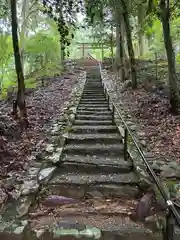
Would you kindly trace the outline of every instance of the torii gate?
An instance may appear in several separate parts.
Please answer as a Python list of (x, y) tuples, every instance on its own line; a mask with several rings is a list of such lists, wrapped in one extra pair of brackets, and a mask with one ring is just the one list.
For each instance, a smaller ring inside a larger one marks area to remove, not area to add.
[(82, 57), (85, 58), (85, 49), (101, 49), (101, 57), (103, 60), (104, 56), (104, 49), (109, 49), (111, 45), (110, 43), (106, 42), (95, 43), (87, 42), (76, 42), (77, 45), (79, 45), (78, 49), (82, 49)]

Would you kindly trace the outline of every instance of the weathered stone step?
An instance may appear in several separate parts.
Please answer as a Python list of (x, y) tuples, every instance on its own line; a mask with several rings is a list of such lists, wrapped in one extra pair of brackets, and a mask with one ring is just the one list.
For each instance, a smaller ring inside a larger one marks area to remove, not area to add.
[(107, 107), (97, 107), (99, 106), (94, 107), (86, 106), (87, 107), (80, 106), (79, 105), (78, 110), (88, 110), (96, 112), (96, 111), (101, 112), (103, 112), (109, 110), (109, 108)]
[(106, 100), (100, 101), (96, 100), (92, 101), (81, 100), (79, 103), (79, 105), (90, 105), (88, 106), (95, 105), (101, 105), (108, 106), (108, 104)]
[(89, 93), (84, 93), (83, 95), (82, 93), (82, 98), (85, 99), (86, 98), (91, 99), (89, 98), (94, 99), (106, 98), (105, 97), (103, 93), (101, 94), (97, 94), (91, 93), (93, 94)]
[(96, 154), (100, 154), (102, 153), (110, 155), (123, 155), (123, 144), (100, 144), (97, 143), (93, 144), (81, 144), (77, 145), (73, 144), (67, 144), (63, 149), (64, 152), (67, 153), (72, 153), (77, 154), (82, 153), (86, 155), (87, 154), (92, 154), (90, 155)]
[(80, 103), (89, 104), (94, 104), (99, 103), (97, 104), (107, 102), (105, 98), (103, 99), (104, 98), (100, 99), (88, 99), (82, 98), (80, 101)]
[(112, 116), (111, 112), (110, 114), (98, 115), (98, 112), (96, 115), (94, 111), (93, 115), (90, 115), (93, 113), (86, 113), (86, 115), (83, 115), (83, 113), (78, 112), (77, 116), (76, 114), (76, 119), (83, 120), (104, 120), (102, 119), (107, 120), (111, 119), (112, 121)]
[(94, 120), (75, 120), (74, 125), (112, 125), (112, 121), (110, 120), (102, 120), (98, 121)]
[(80, 103), (78, 107), (79, 108), (104, 108), (108, 109), (109, 105), (108, 107), (108, 103), (104, 102), (106, 103), (94, 104), (84, 104)]
[(85, 156), (81, 154), (77, 155), (65, 154), (62, 159), (60, 163), (60, 168), (65, 172), (76, 172), (78, 168), (78, 172), (95, 173), (127, 173), (132, 171), (133, 167), (132, 163), (129, 159), (129, 161), (125, 161), (122, 157), (116, 157), (112, 156), (111, 158), (103, 155), (97, 155), (99, 156), (93, 155), (87, 155)]
[(104, 91), (103, 90), (93, 91), (88, 90), (84, 90), (82, 94), (83, 95), (92, 95), (99, 96), (100, 95), (105, 96)]
[(94, 86), (90, 87), (89, 85), (89, 87), (85, 86), (83, 90), (83, 92), (88, 91), (93, 92), (97, 92), (102, 91), (103, 93), (103, 89), (104, 88), (100, 87), (96, 86), (98, 87)]
[(83, 92), (83, 94), (87, 94), (91, 95), (94, 94), (95, 96), (95, 94), (99, 95), (103, 94), (104, 96), (104, 92), (102, 88), (102, 90), (98, 89), (96, 90), (88, 89), (84, 89)]
[(122, 137), (118, 134), (104, 134), (101, 133), (97, 134), (69, 134), (66, 140), (67, 143), (75, 143), (76, 141), (77, 145), (79, 143), (97, 143), (107, 143), (111, 144), (116, 143), (121, 143)]
[(94, 98), (81, 97), (81, 100), (90, 102), (99, 101), (100, 102), (107, 101), (105, 97), (106, 96), (104, 96), (100, 98), (96, 98), (96, 96), (94, 96)]
[(112, 119), (112, 114), (110, 110), (108, 110), (100, 114), (99, 115), (97, 111), (97, 113), (93, 111), (85, 110), (77, 110), (77, 114), (80, 115), (86, 115), (84, 116), (89, 115), (87, 116), (89, 120), (89, 116), (90, 118), (92, 114), (92, 116), (98, 116), (98, 121), (102, 115), (102, 121), (104, 116), (111, 117), (106, 119)]
[[(0, 239), (5, 240), (33, 240), (47, 239), (50, 240), (98, 240), (134, 240), (134, 238), (141, 240), (162, 240), (162, 237), (145, 228), (141, 225), (137, 226), (137, 224), (133, 223), (130, 219), (122, 214), (122, 216), (117, 216), (115, 213), (115, 216), (107, 216), (104, 214), (97, 214), (91, 213), (87, 215), (87, 213), (78, 214), (74, 214), (70, 211), (66, 210), (66, 215), (62, 212), (54, 218), (51, 216), (37, 216), (37, 218), (32, 220), (27, 229), (24, 225), (19, 224), (19, 226), (14, 224), (9, 223), (4, 223), (6, 227), (3, 232), (0, 232)], [(179, 235), (175, 234), (174, 240), (179, 240)]]
[[(97, 239), (102, 240), (134, 240), (135, 237), (138, 240), (162, 240), (161, 236), (144, 227), (142, 224), (133, 222), (129, 216), (135, 208), (137, 201), (130, 200), (126, 201), (123, 199), (105, 199), (99, 198), (94, 200), (95, 199), (80, 200), (78, 204), (73, 204), (61, 207), (56, 208), (54, 212), (55, 217), (53, 217), (47, 213), (44, 213), (43, 216), (36, 214), (37, 210), (39, 212), (38, 206), (36, 206), (36, 210), (32, 213), (30, 213), (31, 218), (30, 219), (30, 227), (28, 227), (33, 233), (41, 233), (41, 237), (36, 239), (35, 235), (27, 234), (28, 239), (38, 240), (39, 239), (58, 240), (62, 239), (63, 240), (93, 240)], [(176, 235), (174, 240), (178, 240)], [(26, 237), (21, 238), (26, 240)], [(1, 239), (7, 239), (6, 237)], [(21, 239), (20, 237), (15, 239)], [(43, 201), (44, 199), (40, 200)]]
[(119, 187), (122, 189), (123, 185), (125, 185), (125, 187), (131, 186), (135, 187), (139, 182), (139, 180), (135, 173), (131, 172), (122, 174), (123, 173), (100, 173), (102, 174), (96, 173), (98, 174), (92, 173), (90, 174), (86, 173), (68, 172), (63, 174), (62, 175), (61, 170), (57, 171), (54, 177), (50, 180), (49, 184), (52, 185), (69, 184), (73, 185), (86, 186), (96, 186), (96, 190), (98, 188), (103, 190), (103, 188), (110, 189), (114, 189), (114, 190)]
[(89, 173), (89, 174), (93, 173), (93, 174), (97, 173), (101, 174), (102, 173), (127, 173), (132, 171), (132, 168), (127, 165), (128, 166), (122, 165), (123, 166), (113, 165), (96, 165), (84, 163), (69, 161), (63, 161), (65, 162), (61, 162), (60, 166), (62, 174), (63, 173), (70, 172), (85, 173)]
[(102, 133), (117, 133), (117, 127), (115, 126), (91, 126), (86, 125), (82, 126), (72, 126), (72, 128), (71, 132), (82, 133), (80, 132), (89, 133), (99, 133), (97, 132)]
[(87, 88), (93, 88), (91, 89), (97, 88), (102, 89), (102, 84), (97, 84), (99, 83), (95, 84), (91, 84), (89, 83), (85, 85), (84, 89)]

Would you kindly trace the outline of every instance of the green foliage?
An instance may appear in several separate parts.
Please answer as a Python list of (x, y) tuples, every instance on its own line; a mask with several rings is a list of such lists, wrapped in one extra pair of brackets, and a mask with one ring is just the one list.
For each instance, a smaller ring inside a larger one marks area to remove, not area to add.
[(60, 35), (61, 49), (63, 48), (65, 50), (66, 47), (70, 46), (71, 41), (74, 37), (74, 35), (72, 31), (73, 27), (75, 28), (76, 13), (80, 11), (80, 9), (82, 6), (82, 1), (80, 0), (77, 1), (73, 0), (53, 0), (49, 1), (43, 0), (44, 12), (46, 14), (52, 19), (54, 20), (56, 24)]
[[(55, 25), (52, 20), (48, 20), (42, 19), (43, 24), (46, 30), (41, 30), (36, 31), (25, 38), (24, 58), (24, 62), (25, 66), (24, 71), (26, 78), (27, 78), (25, 82), (26, 87), (36, 87), (36, 79), (37, 77), (46, 75), (50, 76), (61, 72), (61, 68), (59, 67), (60, 59), (60, 52), (59, 35)], [(0, 46), (1, 44), (0, 53), (0, 69), (1, 93), (4, 97), (8, 88), (12, 85), (16, 85), (16, 77), (15, 73), (13, 52), (11, 36), (7, 32), (0, 34)]]

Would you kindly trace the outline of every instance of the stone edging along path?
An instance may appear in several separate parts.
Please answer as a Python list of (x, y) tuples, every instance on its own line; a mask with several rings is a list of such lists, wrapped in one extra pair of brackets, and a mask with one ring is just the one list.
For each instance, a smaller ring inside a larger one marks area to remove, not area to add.
[(48, 144), (45, 150), (39, 153), (34, 152), (30, 157), (30, 161), (34, 163), (30, 167), (24, 179), (25, 179), (20, 188), (20, 194), (17, 194), (17, 197), (12, 197), (12, 199), (8, 199), (1, 207), (0, 220), (0, 239), (8, 240), (13, 239), (22, 239), (31, 240), (37, 238), (32, 238), (34, 234), (28, 235), (31, 233), (27, 230), (27, 237), (25, 233), (28, 226), (28, 221), (24, 220), (32, 206), (37, 203), (39, 194), (43, 189), (44, 185), (46, 185), (55, 171), (56, 169), (56, 164), (60, 159), (66, 135), (70, 128), (74, 120), (76, 109), (82, 93), (86, 79), (86, 71), (82, 70), (81, 71), (71, 93), (70, 101), (66, 105), (62, 114), (59, 119), (59, 121), (53, 124), (51, 129), (47, 131), (52, 137), (52, 144)]
[[(153, 155), (149, 152), (147, 152), (145, 139), (143, 137), (144, 135), (141, 129), (141, 127), (136, 124), (131, 120), (131, 116), (127, 115), (124, 111), (123, 106), (123, 99), (120, 103), (117, 94), (119, 94), (115, 88), (115, 80), (108, 73), (106, 69), (101, 69), (101, 74), (102, 80), (105, 85), (109, 91), (114, 101), (117, 102), (118, 98), (118, 104), (117, 106), (127, 123), (129, 127), (132, 131), (136, 139), (146, 158), (155, 172), (157, 173), (165, 189), (169, 195), (173, 198), (180, 199), (180, 181), (178, 180), (180, 175), (180, 165), (175, 162), (169, 162), (165, 164), (164, 160), (157, 157)], [(163, 205), (165, 204), (156, 186), (154, 186), (146, 170), (145, 164), (143, 162), (135, 146), (134, 146), (129, 137), (128, 142), (128, 150), (133, 162), (135, 169), (141, 180), (142, 184), (145, 188), (148, 186), (152, 186), (155, 192), (157, 198), (157, 202)], [(122, 124), (116, 113), (115, 115), (115, 120), (119, 128), (120, 133), (124, 136), (124, 129)]]

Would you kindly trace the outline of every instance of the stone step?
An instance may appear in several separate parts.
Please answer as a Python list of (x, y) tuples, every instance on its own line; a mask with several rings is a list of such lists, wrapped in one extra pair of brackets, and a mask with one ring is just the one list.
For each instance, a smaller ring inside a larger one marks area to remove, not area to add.
[[(35, 206), (35, 210), (29, 214), (32, 218), (30, 220), (29, 226), (26, 228), (30, 231), (26, 234), (27, 238), (23, 235), (22, 238), (16, 236), (20, 233), (20, 228), (17, 234), (13, 234), (17, 238), (8, 235), (1, 239), (9, 240), (22, 239), (31, 239), (36, 240), (40, 239), (57, 240), (91, 240), (135, 240), (133, 239), (142, 240), (162, 240), (162, 237), (160, 233), (154, 232), (147, 228), (141, 223), (136, 223), (131, 220), (129, 215), (131, 215), (137, 205), (137, 201), (130, 200), (126, 201), (122, 199), (105, 199), (97, 198), (95, 199), (80, 199), (79, 202), (61, 207), (54, 208), (55, 217), (51, 216), (51, 214), (45, 213), (41, 215), (36, 214), (39, 210), (38, 204)], [(41, 233), (41, 237), (35, 237), (36, 233)], [(40, 200), (40, 205), (46, 199), (44, 198)], [(178, 236), (175, 234), (174, 240), (178, 240)], [(96, 193), (95, 191), (88, 194), (92, 195)], [(35, 217), (31, 214), (35, 212)], [(70, 193), (73, 189), (69, 189)], [(66, 193), (68, 189), (65, 189)]]
[(90, 95), (94, 94), (101, 95), (101, 94), (104, 95), (104, 92), (102, 88), (102, 90), (96, 89), (98, 90), (94, 90), (90, 89), (92, 90), (88, 89), (84, 89), (83, 92), (83, 94), (92, 94)]
[(107, 102), (105, 98), (99, 99), (93, 99), (81, 98), (80, 103), (89, 103), (87, 104), (92, 103), (94, 104), (95, 103), (102, 103)]
[(84, 107), (79, 106), (78, 109), (79, 110), (88, 110), (96, 112), (96, 111), (100, 112), (107, 111), (110, 109), (107, 107), (101, 107), (95, 106), (97, 107), (92, 107), (88, 106)]
[(102, 93), (98, 94), (91, 93), (93, 94), (89, 93), (86, 93), (82, 94), (82, 98), (84, 99), (86, 98), (90, 99), (88, 98), (95, 99), (105, 98), (105, 96), (103, 93), (101, 94)]
[(107, 102), (103, 103), (97, 104), (84, 104), (80, 103), (78, 107), (79, 108), (108, 108), (109, 106)]
[(103, 92), (101, 93), (102, 92), (98, 93), (96, 93), (92, 92), (94, 93), (88, 92), (84, 92), (82, 95), (82, 97), (87, 97), (92, 98), (92, 96), (96, 98), (99, 98), (97, 97), (101, 98), (105, 98), (105, 96)]
[(89, 83), (85, 85), (85, 88), (97, 88), (102, 89), (102, 84), (100, 83), (95, 84), (93, 83)]
[[(66, 211), (67, 216), (62, 212), (58, 217), (54, 218), (51, 216), (47, 216), (41, 217), (38, 215), (36, 219), (32, 219), (31, 224), (29, 224), (28, 230), (24, 230), (26, 229), (24, 225), (19, 225), (4, 223), (4, 225), (10, 227), (6, 230), (5, 228), (3, 232), (0, 232), (0, 239), (5, 240), (20, 240), (24, 239), (37, 240), (41, 239), (56, 240), (109, 240), (134, 240), (134, 238), (141, 240), (162, 240), (162, 236), (156, 234), (139, 224), (139, 226), (130, 220), (122, 214), (122, 216), (117, 216), (116, 214), (113, 216), (109, 216), (91, 213), (92, 214), (83, 213), (73, 214), (67, 210)], [(175, 234), (174, 240), (179, 240), (179, 234)], [(40, 238), (37, 236), (40, 232)]]
[(72, 128), (71, 132), (82, 133), (117, 133), (118, 131), (116, 126), (91, 126), (85, 125), (83, 126), (72, 126)]
[(105, 104), (103, 105), (108, 106), (108, 104), (106, 100), (101, 101), (97, 100), (91, 101), (84, 100), (82, 99), (79, 103), (79, 105), (90, 105), (88, 106), (93, 105), (102, 105)]
[(101, 87), (95, 87), (97, 86), (91, 87), (87, 87), (85, 86), (83, 90), (83, 92), (87, 91), (90, 92), (88, 91), (93, 92), (103, 92), (103, 88)]
[(102, 90), (95, 91), (89, 90), (83, 90), (83, 93), (81, 94), (86, 95), (98, 95), (96, 96), (100, 95), (105, 96), (104, 91)]
[(89, 112), (89, 115), (87, 112), (85, 116), (83, 111), (82, 113), (79, 111), (78, 110), (76, 117), (76, 119), (83, 120), (112, 120), (112, 114), (110, 113), (106, 113), (105, 115), (104, 111), (102, 114), (104, 115), (98, 115), (98, 112), (96, 115), (94, 111), (92, 116), (92, 113)]
[[(94, 115), (100, 117), (98, 116), (102, 116), (102, 118), (105, 116), (110, 116), (111, 119), (112, 114), (110, 110), (108, 110), (102, 113), (102, 115), (98, 114), (98, 111), (96, 114), (94, 111), (84, 110), (77, 110), (77, 114), (80, 115), (88, 115), (88, 117), (91, 117), (91, 115), (94, 116)], [(98, 120), (100, 119), (99, 117)]]
[(97, 99), (96, 96), (93, 97), (95, 98), (81, 97), (81, 100), (90, 102), (99, 101), (100, 102), (107, 101), (105, 97), (106, 96), (104, 96), (100, 98), (98, 97)]
[(98, 121), (94, 120), (75, 120), (74, 125), (112, 125), (112, 121), (110, 120), (102, 120)]
[(112, 144), (117, 143), (121, 143), (122, 139), (122, 137), (118, 134), (101, 134), (103, 133), (95, 134), (90, 134), (86, 133), (88, 134), (68, 134), (68, 136), (66, 140), (67, 143), (75, 143), (76, 141), (77, 145), (79, 143), (107, 143)]
[(133, 166), (131, 160), (127, 161), (126, 161), (121, 157), (117, 157), (111, 156), (113, 157), (107, 157), (103, 155), (97, 155), (99, 156), (93, 155), (87, 155), (85, 156), (81, 154), (77, 155), (68, 154), (64, 154), (60, 163), (60, 168), (65, 172), (74, 172), (78, 170), (78, 172), (93, 173), (127, 173), (132, 171), (133, 170)]
[[(140, 182), (134, 172), (124, 173), (100, 173), (102, 174), (96, 173), (90, 173), (92, 174), (87, 173), (71, 172), (62, 173), (60, 168), (49, 182), (50, 188), (53, 192), (53, 194), (63, 195), (69, 197), (75, 197), (80, 196), (80, 191), (83, 192), (81, 197), (87, 196), (87, 193), (96, 190), (105, 197), (122, 197), (130, 199), (136, 197), (139, 193), (139, 189), (137, 185)], [(54, 193), (53, 188), (60, 192)], [(72, 193), (71, 191), (72, 188)]]
[(113, 155), (123, 156), (123, 151), (124, 147), (123, 144), (99, 144), (93, 143), (95, 144), (81, 144), (77, 145), (73, 144), (68, 144), (63, 148), (63, 152), (65, 153), (69, 153), (80, 154), (80, 153), (85, 155), (88, 154), (92, 155), (95, 154), (102, 154), (102, 153), (109, 156), (115, 156)]

